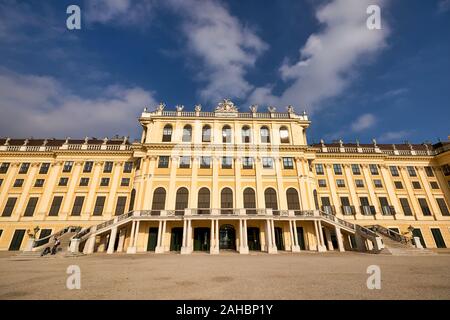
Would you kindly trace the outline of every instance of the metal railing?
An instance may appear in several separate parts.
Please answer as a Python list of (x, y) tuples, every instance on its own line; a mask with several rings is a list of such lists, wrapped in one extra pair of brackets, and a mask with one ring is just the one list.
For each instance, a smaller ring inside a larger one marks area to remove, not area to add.
[(55, 233), (40, 239), (34, 241), (33, 244), (33, 248), (39, 247), (48, 243), (51, 239), (55, 237), (59, 237), (63, 235), (64, 234), (71, 232), (79, 232), (81, 229), (81, 227), (77, 226), (69, 226)]

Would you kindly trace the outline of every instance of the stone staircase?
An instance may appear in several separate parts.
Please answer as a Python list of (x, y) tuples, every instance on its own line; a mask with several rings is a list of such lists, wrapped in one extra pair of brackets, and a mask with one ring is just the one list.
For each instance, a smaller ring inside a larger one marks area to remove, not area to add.
[(378, 234), (382, 239), (384, 247), (379, 253), (384, 254), (397, 256), (420, 255), (436, 255), (436, 253), (428, 249), (422, 248), (417, 248), (413, 243), (412, 239), (403, 235), (398, 234), (394, 231), (390, 230), (378, 225), (368, 227)]

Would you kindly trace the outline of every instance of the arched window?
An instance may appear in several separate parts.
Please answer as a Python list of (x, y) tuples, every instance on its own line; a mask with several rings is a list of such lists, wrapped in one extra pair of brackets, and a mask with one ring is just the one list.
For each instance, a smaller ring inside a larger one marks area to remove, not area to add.
[(162, 141), (165, 142), (171, 142), (172, 134), (172, 125), (168, 124), (164, 126), (163, 131), (163, 137)]
[(192, 138), (192, 129), (191, 125), (185, 125), (183, 129), (182, 142), (191, 142)]
[(262, 128), (261, 126), (260, 133), (261, 139), (261, 143), (270, 143), (270, 132), (267, 126), (263, 126)]
[(282, 126), (279, 131), (280, 137), (280, 142), (283, 143), (289, 143), (290, 141), (289, 136), (289, 132), (287, 128), (288, 127)]
[(154, 190), (153, 196), (152, 207), (152, 215), (160, 215), (160, 210), (164, 210), (165, 209), (165, 205), (166, 193), (165, 189), (161, 187), (158, 187), (158, 188)]
[(136, 193), (136, 190), (134, 189), (132, 189), (130, 199), (129, 207), (128, 211), (130, 211), (134, 210), (134, 205)]
[(204, 125), (202, 129), (202, 142), (211, 142), (211, 127), (208, 125)]
[(242, 143), (251, 143), (251, 131), (249, 126), (246, 126), (242, 127)]
[(229, 125), (225, 125), (222, 129), (222, 142), (225, 143), (231, 143), (231, 137), (232, 133), (231, 128)]
[[(229, 188), (223, 188), (221, 192), (221, 208), (224, 209), (229, 209), (233, 208), (233, 193), (231, 189)], [(222, 210), (221, 213), (224, 214), (231, 214), (232, 212), (232, 210)]]
[(209, 214), (210, 210), (209, 211), (210, 205), (210, 192), (208, 188), (204, 187), (200, 189), (198, 193), (198, 204), (197, 206), (199, 215), (200, 214)]
[(319, 210), (319, 204), (317, 190), (315, 189), (314, 188), (313, 193), (314, 201), (316, 210)]
[(277, 197), (276, 191), (272, 188), (267, 188), (264, 193), (265, 197), (265, 205), (266, 209), (271, 209), (273, 210), (273, 214), (275, 215), (279, 214), (278, 210)]
[(243, 195), (244, 208), (246, 209), (246, 214), (256, 214), (256, 196), (255, 192), (251, 187), (250, 189), (249, 187), (244, 190)]
[(289, 188), (286, 192), (287, 201), (288, 209), (290, 210), (294, 210), (295, 212), (295, 214), (299, 214), (300, 208), (299, 196), (297, 190), (293, 188)]
[(175, 211), (176, 216), (177, 215), (184, 215), (184, 211), (188, 206), (188, 202), (189, 192), (187, 188), (183, 187), (182, 187), (177, 190), (176, 196)]

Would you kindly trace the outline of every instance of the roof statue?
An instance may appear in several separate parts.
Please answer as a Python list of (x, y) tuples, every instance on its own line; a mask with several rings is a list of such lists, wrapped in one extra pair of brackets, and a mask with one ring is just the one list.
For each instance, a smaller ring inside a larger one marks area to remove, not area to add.
[(223, 101), (219, 103), (215, 110), (215, 112), (227, 113), (228, 112), (238, 112), (238, 109), (230, 99), (223, 99)]

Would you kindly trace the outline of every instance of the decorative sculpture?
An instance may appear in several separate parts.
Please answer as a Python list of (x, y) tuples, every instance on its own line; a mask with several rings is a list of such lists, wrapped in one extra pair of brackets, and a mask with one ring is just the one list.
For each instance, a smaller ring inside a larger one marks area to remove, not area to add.
[(287, 108), (287, 112), (290, 113), (294, 113), (294, 109), (292, 105), (288, 105)]
[(179, 112), (180, 112), (184, 109), (184, 105), (176, 105), (176, 111)]
[(252, 113), (256, 113), (257, 111), (258, 105), (256, 104), (254, 104), (249, 107)]
[(276, 107), (274, 106), (268, 106), (268, 110), (271, 114), (272, 113), (276, 111)]
[(223, 101), (219, 103), (215, 110), (215, 112), (238, 112), (237, 108), (234, 104), (230, 99), (223, 99)]
[(163, 111), (165, 107), (165, 104), (162, 102), (160, 102), (156, 109), (158, 111)]
[(195, 112), (200, 112), (202, 107), (201, 104), (196, 104), (194, 108)]

